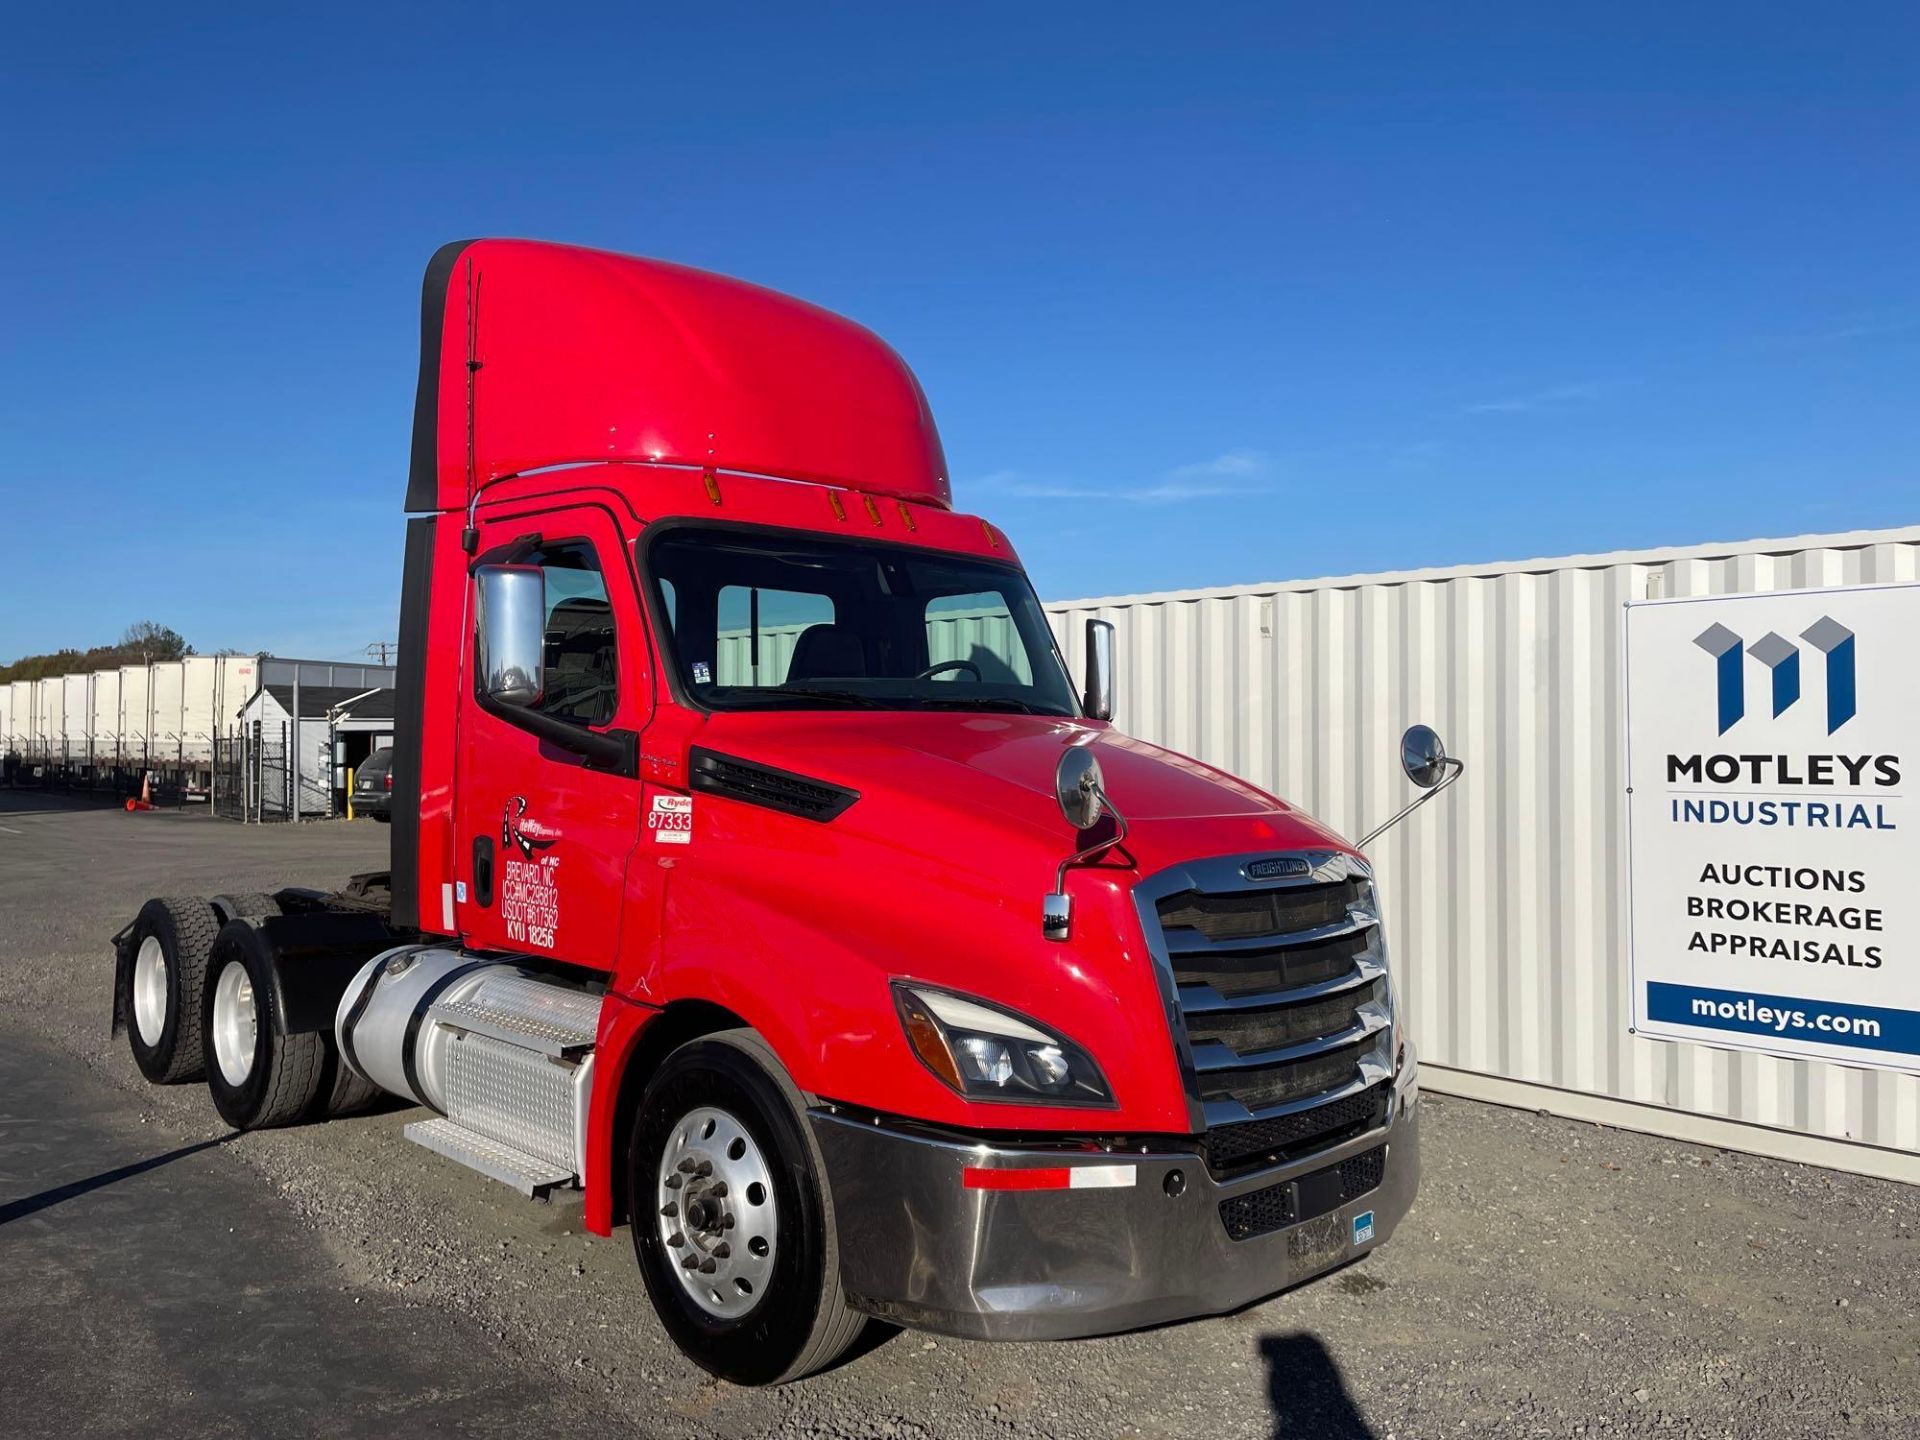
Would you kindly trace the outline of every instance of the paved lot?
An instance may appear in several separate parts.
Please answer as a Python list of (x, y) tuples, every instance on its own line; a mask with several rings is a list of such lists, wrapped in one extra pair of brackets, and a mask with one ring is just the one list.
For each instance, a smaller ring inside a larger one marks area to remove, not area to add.
[(770, 1393), (716, 1385), (677, 1357), (650, 1317), (626, 1241), (583, 1237), (576, 1206), (538, 1206), (402, 1141), (403, 1109), (295, 1131), (228, 1137), (199, 1086), (150, 1089), (106, 1032), (111, 989), (106, 940), (147, 895), (336, 882), (384, 862), (385, 831), (369, 824), (247, 829), (199, 816), (67, 809), (0, 792), (0, 1355), (0, 1428), (10, 1435), (327, 1434), (547, 1431), (644, 1435), (1350, 1437), (1669, 1435), (1781, 1437), (1920, 1436), (1920, 1191), (1458, 1101), (1429, 1101), (1423, 1198), (1393, 1246), (1336, 1277), (1235, 1316), (1076, 1345), (986, 1346), (900, 1333), (826, 1376)]

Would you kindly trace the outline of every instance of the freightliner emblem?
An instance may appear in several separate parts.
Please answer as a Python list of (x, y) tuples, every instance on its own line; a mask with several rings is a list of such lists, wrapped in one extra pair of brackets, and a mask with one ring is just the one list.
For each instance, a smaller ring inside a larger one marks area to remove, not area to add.
[(1312, 869), (1307, 859), (1297, 856), (1283, 856), (1254, 860), (1243, 866), (1242, 873), (1249, 880), (1266, 880), (1307, 876)]

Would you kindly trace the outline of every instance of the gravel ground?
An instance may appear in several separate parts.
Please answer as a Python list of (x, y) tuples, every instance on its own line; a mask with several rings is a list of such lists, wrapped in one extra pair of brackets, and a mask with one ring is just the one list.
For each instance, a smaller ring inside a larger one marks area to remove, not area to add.
[[(401, 1140), (409, 1110), (238, 1138), (204, 1154), (277, 1200), (311, 1240), (314, 1281), (335, 1294), (419, 1307), (432, 1333), (458, 1334), (508, 1381), (546, 1386), (556, 1423), (619, 1425), (626, 1433), (855, 1437), (982, 1436), (1373, 1437), (1637, 1435), (1741, 1437), (1920, 1436), (1920, 1190), (1525, 1113), (1428, 1096), (1421, 1201), (1392, 1244), (1358, 1266), (1237, 1315), (1093, 1342), (995, 1346), (897, 1333), (829, 1374), (772, 1392), (718, 1385), (678, 1357), (651, 1317), (624, 1233), (607, 1242), (582, 1235), (577, 1204), (537, 1205)], [(87, 1083), (116, 1093), (161, 1152), (224, 1134), (201, 1087), (147, 1088), (107, 1028), (111, 992), (106, 940), (148, 895), (339, 883), (350, 872), (384, 865), (385, 830), (367, 823), (245, 828), (199, 816), (64, 809), (0, 792), (0, 1004), (8, 1018), (86, 1065)], [(366, 1355), (367, 1384), (418, 1385), (419, 1363), (386, 1371), (376, 1347)], [(99, 1321), (76, 1329), (70, 1364), (97, 1364)], [(0, 1368), (0, 1407), (34, 1379), (18, 1365)]]

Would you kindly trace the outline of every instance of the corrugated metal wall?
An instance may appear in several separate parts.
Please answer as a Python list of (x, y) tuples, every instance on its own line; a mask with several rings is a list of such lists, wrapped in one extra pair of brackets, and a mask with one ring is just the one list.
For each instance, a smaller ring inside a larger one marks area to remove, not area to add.
[[(1920, 1179), (1920, 1078), (1629, 1036), (1620, 645), (1623, 603), (1631, 599), (1875, 583), (1920, 579), (1920, 528), (1888, 531), (1064, 603), (1047, 607), (1076, 675), (1083, 662), (1084, 620), (1103, 617), (1117, 625), (1117, 723), (1128, 732), (1215, 763), (1303, 806), (1349, 837), (1376, 825), (1414, 793), (1397, 766), (1398, 736), (1413, 721), (1431, 722), (1469, 767), (1461, 781), (1375, 845), (1399, 987), (1425, 1065), (1677, 1112), (1641, 1125), (1686, 1134), (1679, 1112), (1909, 1153), (1855, 1156), (1860, 1167)], [(1444, 1070), (1428, 1071), (1433, 1088), (1449, 1088)]]

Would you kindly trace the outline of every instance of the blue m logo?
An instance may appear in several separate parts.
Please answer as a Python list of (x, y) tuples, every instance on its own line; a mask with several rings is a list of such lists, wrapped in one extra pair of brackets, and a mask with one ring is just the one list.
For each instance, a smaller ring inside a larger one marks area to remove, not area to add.
[[(1800, 638), (1825, 655), (1828, 733), (1833, 734), (1856, 713), (1855, 633), (1829, 616), (1824, 616), (1802, 633)], [(1718, 732), (1724, 734), (1745, 716), (1746, 701), (1742, 638), (1718, 622), (1697, 637), (1694, 643), (1714, 657), (1717, 672)], [(1770, 674), (1771, 714), (1778, 718), (1801, 697), (1800, 648), (1777, 633), (1771, 632), (1744, 649), (1746, 654), (1767, 668)]]

